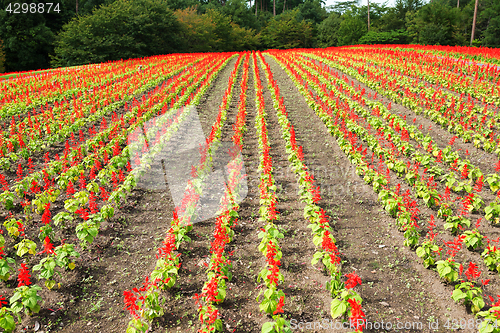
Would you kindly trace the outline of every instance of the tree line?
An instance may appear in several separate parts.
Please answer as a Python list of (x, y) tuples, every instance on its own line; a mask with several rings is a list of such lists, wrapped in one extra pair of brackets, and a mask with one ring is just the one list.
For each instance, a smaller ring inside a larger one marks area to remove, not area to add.
[[(409, 43), (431, 45), (470, 45), (476, 0), (397, 0), (395, 6), (382, 5), (361, 0), (338, 1), (335, 5), (326, 7), (322, 0), (59, 0), (59, 12), (15, 14), (8, 11), (8, 5), (22, 2), (9, 0), (0, 0), (0, 72), (23, 71), (53, 67), (68, 66), (178, 52), (208, 52), (340, 46), (358, 44), (404, 44)], [(477, 0), (478, 6), (473, 46), (500, 47), (500, 0)], [(50, 2), (31, 0), (32, 4)]]

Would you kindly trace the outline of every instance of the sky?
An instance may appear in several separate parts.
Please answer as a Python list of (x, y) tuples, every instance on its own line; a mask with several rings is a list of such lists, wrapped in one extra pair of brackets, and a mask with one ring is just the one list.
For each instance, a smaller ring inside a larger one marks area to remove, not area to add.
[[(370, 0), (370, 3), (375, 3), (382, 4), (387, 1), (387, 5), (392, 7), (393, 6), (395, 5), (395, 0)], [(329, 6), (333, 5), (338, 2), (342, 2), (341, 1), (331, 0), (325, 0), (325, 6)], [(367, 0), (361, 0), (360, 5), (367, 5)]]

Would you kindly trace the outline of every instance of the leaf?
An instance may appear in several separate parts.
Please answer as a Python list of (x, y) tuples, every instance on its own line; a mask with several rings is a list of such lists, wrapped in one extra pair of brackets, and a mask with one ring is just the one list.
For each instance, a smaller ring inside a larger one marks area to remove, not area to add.
[(337, 299), (334, 299), (331, 304), (331, 315), (333, 319), (334, 319), (343, 315), (347, 310), (347, 306), (345, 301)]
[(273, 322), (265, 322), (262, 327), (261, 333), (269, 333), (274, 331), (274, 327), (275, 323)]
[(221, 332), (223, 331), (223, 327), (222, 320), (220, 319), (216, 319), (213, 324), (213, 326), (216, 330)]
[(416, 251), (417, 256), (421, 258), (424, 257), (426, 253), (424, 248), (422, 247), (418, 247)]
[(456, 302), (460, 300), (465, 298), (466, 296), (465, 292), (464, 294), (460, 289), (455, 289), (452, 294), (452, 299)]
[(45, 286), (50, 290), (55, 286), (56, 282), (53, 280), (46, 280), (45, 282)]

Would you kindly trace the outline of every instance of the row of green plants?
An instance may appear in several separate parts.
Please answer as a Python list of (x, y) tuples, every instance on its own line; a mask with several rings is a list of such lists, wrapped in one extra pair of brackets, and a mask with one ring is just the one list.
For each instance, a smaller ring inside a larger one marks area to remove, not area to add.
[[(322, 208), (316, 204), (321, 200), (320, 187), (315, 185), (314, 177), (309, 171), (304, 159), (302, 147), (297, 145), (294, 127), (289, 119), (284, 100), (280, 93), (279, 87), (273, 76), (270, 66), (259, 51), (259, 58), (264, 68), (273, 103), (281, 128), (282, 137), (286, 143), (286, 150), (291, 167), (295, 174), (299, 188), (300, 200), (305, 204), (303, 216), (309, 223), (307, 227), (311, 229), (313, 242), (317, 249), (310, 264), (314, 265), (321, 261), (326, 272), (330, 275), (331, 279), (325, 287), (330, 291), (332, 299), (331, 306), (331, 315), (333, 319), (340, 318), (345, 322), (349, 318), (350, 327), (354, 328), (356, 332), (361, 332), (364, 326), (362, 322), (365, 316), (361, 308), (362, 300), (361, 296), (352, 288), (361, 283), (361, 279), (354, 273), (342, 275), (341, 268), (342, 261), (333, 235), (334, 231), (330, 225), (330, 218)], [(347, 279), (343, 282), (344, 275)]]

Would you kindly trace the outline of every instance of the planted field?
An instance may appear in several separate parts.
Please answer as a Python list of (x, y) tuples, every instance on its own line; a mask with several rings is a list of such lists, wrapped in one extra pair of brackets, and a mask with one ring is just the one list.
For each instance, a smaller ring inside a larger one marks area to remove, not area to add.
[(169, 55), (57, 70), (0, 81), (0, 200), (3, 225), (0, 237), (1, 329), (11, 332), (293, 332), (352, 331), (435, 332), (500, 332), (496, 321), (500, 315), (500, 160), (500, 71), (497, 52), (463, 48), (372, 46), (261, 52)]

